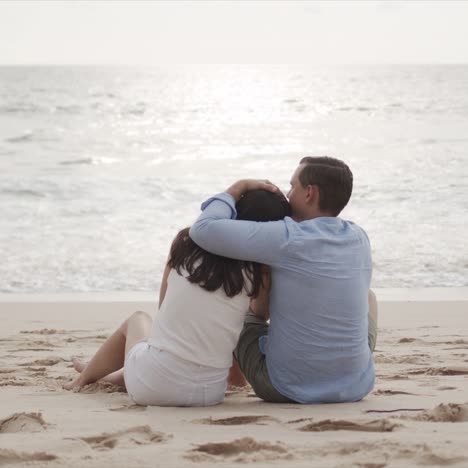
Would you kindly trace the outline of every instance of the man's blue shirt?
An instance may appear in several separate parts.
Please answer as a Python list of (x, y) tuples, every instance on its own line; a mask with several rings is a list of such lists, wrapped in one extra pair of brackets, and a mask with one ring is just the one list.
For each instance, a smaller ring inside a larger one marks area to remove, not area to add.
[(235, 200), (227, 192), (208, 199), (202, 206), (203, 212), (190, 230), (190, 237), (205, 250), (223, 256), (263, 263), (271, 267), (272, 287), (270, 295), (270, 325), (268, 335), (260, 339), (260, 349), (265, 354), (268, 372), (273, 385), (282, 395), (301, 403), (358, 401), (372, 390), (375, 378), (373, 360), (368, 344), (368, 297), (372, 268), (369, 240), (363, 229), (351, 222), (334, 217), (321, 217), (299, 222), (288, 217), (281, 221), (263, 223), (236, 220)]

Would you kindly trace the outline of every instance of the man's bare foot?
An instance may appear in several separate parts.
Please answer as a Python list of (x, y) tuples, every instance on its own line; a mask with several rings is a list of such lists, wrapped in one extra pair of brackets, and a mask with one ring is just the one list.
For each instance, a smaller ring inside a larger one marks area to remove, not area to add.
[(80, 373), (86, 368), (87, 364), (87, 363), (78, 357), (75, 356), (71, 358), (72, 362), (72, 363), (75, 370)]
[(84, 385), (82, 384), (81, 380), (81, 376), (76, 379), (63, 385), (63, 388), (66, 390), (70, 390), (74, 392), (79, 392)]

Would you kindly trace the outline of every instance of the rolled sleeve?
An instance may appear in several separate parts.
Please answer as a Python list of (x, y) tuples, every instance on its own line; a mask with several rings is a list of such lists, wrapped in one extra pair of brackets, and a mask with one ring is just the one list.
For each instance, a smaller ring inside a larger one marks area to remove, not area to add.
[[(225, 206), (219, 204), (215, 204), (215, 206), (210, 209), (210, 216), (214, 217), (217, 219), (236, 219), (237, 213), (235, 206), (235, 201), (233, 197), (227, 193), (223, 192), (214, 196), (203, 202), (200, 209), (204, 212), (212, 202), (217, 201), (224, 202)], [(226, 210), (229, 208), (229, 211)]]

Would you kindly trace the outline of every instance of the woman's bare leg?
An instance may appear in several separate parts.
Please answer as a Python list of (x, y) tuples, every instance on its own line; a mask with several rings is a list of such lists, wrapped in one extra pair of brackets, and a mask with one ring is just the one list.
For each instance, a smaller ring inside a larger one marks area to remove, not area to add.
[[(108, 382), (117, 385), (125, 387), (125, 384), (123, 374), (123, 368), (122, 368), (98, 380), (105, 382)], [(80, 373), (87, 367), (88, 363), (81, 359), (77, 357), (72, 357), (72, 363), (75, 370)]]
[[(149, 335), (151, 328), (152, 321), (150, 316), (144, 312), (137, 311), (119, 327), (103, 344), (88, 364), (82, 371), (78, 378), (63, 387), (68, 390), (78, 391), (85, 385), (92, 383), (117, 371), (121, 371), (125, 361), (125, 356), (132, 346), (138, 342), (146, 339)], [(116, 374), (113, 378), (119, 378), (120, 383), (122, 374)]]
[(120, 369), (100, 379), (100, 381), (102, 381), (106, 382), (126, 388), (125, 383), (124, 376), (124, 372), (123, 368)]

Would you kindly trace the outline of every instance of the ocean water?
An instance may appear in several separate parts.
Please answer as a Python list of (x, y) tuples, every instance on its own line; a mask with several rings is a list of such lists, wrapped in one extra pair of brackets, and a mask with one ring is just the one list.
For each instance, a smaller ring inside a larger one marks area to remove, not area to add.
[(252, 177), (269, 178), (285, 190), (300, 158), (306, 155), (332, 155), (347, 161), (356, 178), (352, 200), (341, 216), (363, 225), (371, 239), (374, 263), (373, 287), (468, 286), (468, 66), (314, 67), (234, 66), (202, 66), (159, 68), (87, 67), (0, 67), (0, 293), (19, 293), (111, 291), (157, 291), (170, 244), (177, 231), (193, 222), (205, 197), (224, 189), (239, 178)]

